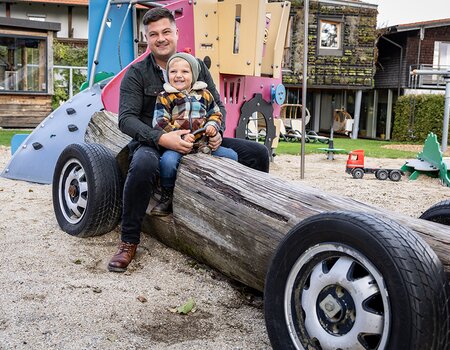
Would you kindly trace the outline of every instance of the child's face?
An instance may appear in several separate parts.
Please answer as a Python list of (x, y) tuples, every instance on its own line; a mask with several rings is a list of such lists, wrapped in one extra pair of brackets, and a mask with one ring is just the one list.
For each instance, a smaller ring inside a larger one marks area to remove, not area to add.
[(189, 64), (186, 60), (179, 58), (174, 58), (170, 63), (168, 74), (169, 83), (179, 91), (186, 90), (190, 90), (192, 83), (192, 73), (191, 68)]

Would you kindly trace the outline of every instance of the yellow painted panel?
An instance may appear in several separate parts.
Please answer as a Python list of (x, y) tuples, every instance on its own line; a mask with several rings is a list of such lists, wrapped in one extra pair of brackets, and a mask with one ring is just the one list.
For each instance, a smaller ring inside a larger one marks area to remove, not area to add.
[(287, 33), (287, 27), (289, 18), (290, 2), (285, 1), (285, 2), (270, 3), (266, 4), (266, 18), (269, 22), (266, 40), (263, 50), (264, 54), (263, 59), (262, 69), (261, 73), (265, 75), (271, 75), (275, 78), (279, 78), (281, 70), (281, 62), (283, 55), (284, 46)]
[[(262, 52), (264, 36), (265, 20), (265, 8), (266, 2), (263, 0), (225, 0), (218, 3), (219, 17), (219, 39), (220, 61), (220, 72), (226, 74), (249, 75), (260, 76), (262, 63)], [(238, 4), (240, 7), (240, 20), (238, 24), (238, 30), (236, 30), (236, 11)], [(236, 31), (238, 40), (235, 43), (235, 32)]]
[(194, 22), (195, 44), (195, 56), (203, 60), (207, 55), (211, 60), (210, 72), (218, 90), (220, 89), (219, 78), (219, 43), (218, 39), (219, 35), (218, 28), (219, 22), (218, 17), (217, 0), (203, 0), (194, 2)]

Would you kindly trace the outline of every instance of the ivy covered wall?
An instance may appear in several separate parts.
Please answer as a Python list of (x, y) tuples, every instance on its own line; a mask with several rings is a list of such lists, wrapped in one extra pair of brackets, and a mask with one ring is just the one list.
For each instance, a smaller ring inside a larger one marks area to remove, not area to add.
[[(373, 8), (358, 7), (330, 4), (318, 1), (310, 1), (308, 39), (308, 86), (321, 87), (372, 88), (374, 84), (373, 78), (375, 71), (375, 51), (377, 10)], [(304, 26), (303, 21), (304, 16), (303, 7), (303, 1), (291, 1), (291, 15), (294, 16), (290, 67), (292, 72), (283, 72), (283, 82), (288, 85), (302, 84), (302, 75)], [(319, 22), (320, 18), (335, 18), (342, 21), (342, 53), (338, 55), (320, 55), (318, 48)]]

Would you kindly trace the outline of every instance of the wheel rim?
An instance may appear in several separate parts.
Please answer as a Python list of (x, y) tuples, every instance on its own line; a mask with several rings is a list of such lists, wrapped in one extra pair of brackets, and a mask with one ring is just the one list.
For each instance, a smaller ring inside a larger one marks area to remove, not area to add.
[(386, 180), (388, 177), (388, 173), (385, 171), (379, 171), (378, 176), (379, 179), (382, 180)]
[(399, 181), (401, 177), (401, 174), (397, 172), (392, 172), (391, 175), (391, 180), (394, 181)]
[(286, 283), (284, 299), (284, 309), (286, 322), (294, 345), (298, 350), (314, 346), (323, 350), (330, 349), (384, 349), (387, 342), (390, 325), (390, 309), (388, 297), (383, 278), (377, 269), (370, 261), (357, 251), (345, 245), (327, 243), (314, 246), (302, 254), (292, 268)]
[(59, 203), (61, 211), (67, 221), (72, 224), (77, 224), (82, 220), (86, 211), (88, 201), (88, 185), (84, 168), (77, 159), (74, 158), (67, 161), (62, 170), (59, 180)]

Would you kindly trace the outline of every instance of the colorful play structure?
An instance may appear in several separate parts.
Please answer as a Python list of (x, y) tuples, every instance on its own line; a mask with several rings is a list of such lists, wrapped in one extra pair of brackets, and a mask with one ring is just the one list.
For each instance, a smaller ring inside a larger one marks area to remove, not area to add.
[(179, 30), (178, 51), (188, 52), (203, 60), (208, 67), (219, 91), (227, 112), (225, 136), (245, 138), (249, 129), (248, 124), (255, 118), (262, 120), (265, 131), (265, 146), (271, 151), (275, 134), (274, 119), (280, 115), (280, 105), (284, 102), (286, 93), (281, 78), (281, 64), (290, 10), (290, 2), (286, 1), (269, 3), (263, 0), (227, 0), (223, 1), (211, 0), (118, 1), (110, 0), (97, 0), (89, 2), (89, 13), (88, 82), (82, 91), (50, 114), (28, 137), (20, 139), (20, 146), (15, 145), (13, 157), (0, 176), (40, 183), (51, 183), (57, 159), (67, 144), (84, 143), (86, 128), (94, 113), (105, 110), (114, 113), (118, 113), (120, 82), (129, 64), (143, 59), (149, 52), (137, 57), (139, 20), (137, 16), (136, 7), (147, 8), (164, 6), (174, 13)]
[(433, 177), (439, 177), (441, 180), (443, 185), (450, 187), (450, 160), (444, 160), (442, 151), (438, 142), (437, 137), (434, 133), (429, 133), (429, 134), (424, 144), (423, 150), (417, 155), (416, 159), (407, 160), (405, 164), (402, 166), (401, 170), (405, 172), (410, 173), (409, 178), (411, 180), (416, 180), (421, 175), (425, 175)]

